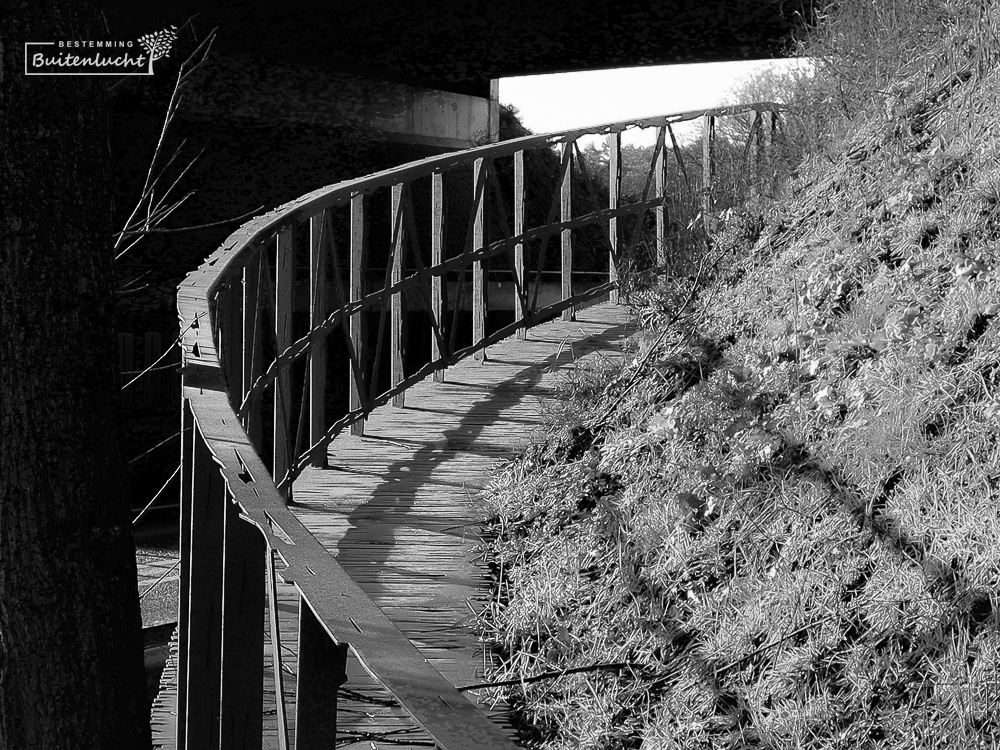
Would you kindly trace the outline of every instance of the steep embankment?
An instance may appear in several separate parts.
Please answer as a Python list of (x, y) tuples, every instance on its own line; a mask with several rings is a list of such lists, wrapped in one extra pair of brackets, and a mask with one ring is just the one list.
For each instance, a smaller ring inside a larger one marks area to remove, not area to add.
[(496, 516), (490, 553), (498, 574), (497, 599), (483, 616), (483, 627), (503, 659), (494, 679), (516, 679), (577, 668), (585, 670), (508, 688), (528, 737), (549, 747), (801, 748), (1000, 747), (1000, 367), (1000, 75), (955, 64), (951, 54), (911, 82), (888, 117), (876, 115), (833, 158), (807, 162), (783, 204), (733, 220), (717, 239), (717, 274), (694, 294), (662, 287), (634, 303), (647, 328), (632, 339), (625, 369), (593, 368), (574, 377), (548, 440), (499, 470), (486, 497)]

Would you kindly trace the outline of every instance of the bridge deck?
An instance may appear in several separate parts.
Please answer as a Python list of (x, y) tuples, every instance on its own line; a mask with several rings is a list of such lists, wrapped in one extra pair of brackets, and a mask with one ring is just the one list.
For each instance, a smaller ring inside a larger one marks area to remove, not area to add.
[[(552, 396), (558, 377), (588, 353), (603, 351), (611, 355), (627, 330), (626, 310), (616, 305), (601, 304), (579, 312), (575, 322), (554, 321), (528, 331), (526, 341), (509, 339), (489, 348), (486, 363), (467, 359), (447, 371), (444, 383), (427, 380), (406, 391), (404, 408), (385, 406), (370, 415), (363, 438), (343, 433), (330, 445), (328, 469), (308, 469), (294, 482), (295, 513), (434, 666), (457, 687), (481, 682), (484, 657), (474, 632), (472, 610), (485, 600), (486, 568), (478, 559), (476, 521), (484, 517), (475, 497), (488, 478), (491, 465), (529, 443), (542, 422), (540, 402)], [(343, 747), (366, 747), (384, 737), (395, 747), (428, 747), (427, 738), (352, 657), (348, 665), (349, 679), (340, 702), (338, 734)], [(290, 641), (298, 608), (291, 585), (279, 587), (283, 658), (294, 671), (296, 644)], [(276, 747), (274, 705), (265, 706), (265, 746)], [(294, 691), (294, 676), (286, 674), (286, 696)], [(503, 724), (499, 708), (491, 714)]]

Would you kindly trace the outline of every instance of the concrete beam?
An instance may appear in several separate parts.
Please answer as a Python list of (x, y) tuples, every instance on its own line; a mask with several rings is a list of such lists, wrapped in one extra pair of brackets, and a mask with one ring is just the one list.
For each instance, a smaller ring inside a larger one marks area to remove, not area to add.
[(496, 98), (479, 97), (308, 67), (263, 60), (253, 56), (228, 54), (213, 51), (193, 81), (185, 102), (184, 112), (187, 117), (248, 121), (263, 124), (288, 124), (301, 123), (324, 128), (348, 128), (386, 139), (447, 148), (466, 148), (476, 145), (477, 137), (496, 131)]

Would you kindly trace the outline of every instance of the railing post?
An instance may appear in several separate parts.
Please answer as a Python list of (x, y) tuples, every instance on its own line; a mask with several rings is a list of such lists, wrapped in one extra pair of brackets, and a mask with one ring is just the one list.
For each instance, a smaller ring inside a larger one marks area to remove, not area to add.
[[(284, 226), (276, 237), (275, 310), (275, 356), (279, 357), (292, 343), (292, 313), (294, 296), (294, 268), (295, 260), (292, 226)], [(292, 499), (291, 483), (282, 483), (291, 466), (293, 448), (290, 439), (292, 414), (293, 410), (290, 365), (277, 367), (275, 382), (273, 440), (273, 479), (286, 503)]]
[(337, 694), (340, 687), (346, 680), (347, 645), (335, 643), (320, 622), (305, 599), (300, 596), (299, 605), (299, 629), (296, 700), (295, 745), (296, 750), (311, 750), (332, 747), (337, 729)]
[[(255, 380), (261, 373), (263, 357), (260, 288), (260, 264), (266, 259), (263, 251), (258, 250), (246, 264), (243, 269), (243, 296), (242, 317), (243, 333), (242, 340), (243, 356), (241, 400), (245, 400)], [(251, 442), (260, 454), (262, 450), (262, 419), (259, 396), (255, 396), (250, 399), (247, 414), (243, 422), (244, 427)]]
[[(569, 222), (572, 217), (573, 142), (565, 142), (563, 146), (562, 158), (566, 166), (560, 190), (560, 218), (562, 222)], [(573, 294), (572, 282), (573, 266), (573, 245), (572, 230), (564, 227), (560, 232), (561, 244), (561, 297), (563, 301), (570, 299)], [(562, 321), (572, 321), (576, 315), (573, 306), (562, 311)]]
[[(364, 273), (367, 254), (367, 234), (365, 224), (365, 209), (366, 197), (362, 192), (351, 195), (350, 208), (350, 260), (349, 297), (351, 301), (360, 300), (364, 294)], [(353, 411), (361, 409), (367, 398), (362, 399), (362, 390), (367, 388), (367, 364), (365, 354), (367, 347), (363, 346), (364, 332), (364, 310), (359, 310), (350, 316), (350, 346), (354, 349), (363, 380), (359, 382), (353, 367), (349, 368), (349, 409)], [(350, 430), (352, 435), (359, 436), (364, 434), (364, 419), (352, 423)]]
[(714, 142), (715, 118), (711, 115), (703, 115), (702, 154), (703, 179), (702, 186), (702, 212), (705, 229), (711, 229), (713, 223), (711, 218), (714, 210), (713, 190), (714, 174)]
[[(406, 231), (403, 213), (408, 196), (403, 195), (404, 184), (392, 185), (391, 193), (392, 263), (391, 282), (394, 286), (402, 281), (406, 243)], [(405, 321), (403, 293), (397, 290), (392, 293), (391, 300), (390, 333), (390, 363), (391, 387), (395, 388), (404, 378)], [(392, 397), (393, 406), (402, 408), (405, 404), (405, 394), (401, 392)]]
[(655, 207), (656, 256), (658, 269), (657, 277), (663, 276), (667, 262), (667, 235), (668, 219), (666, 201), (667, 197), (666, 190), (667, 177), (666, 172), (666, 156), (665, 152), (666, 130), (664, 125), (657, 129), (656, 160), (654, 168), (656, 202)]
[[(443, 172), (432, 173), (431, 262), (432, 269), (443, 262), (444, 236), (444, 199)], [(431, 312), (433, 323), (441, 332), (441, 339), (446, 341), (443, 324), (444, 316), (444, 290), (446, 286), (441, 275), (434, 273), (431, 282)], [(436, 361), (446, 353), (441, 351), (437, 336), (431, 335), (431, 360)], [(434, 382), (445, 382), (445, 367), (434, 371), (433, 378)]]
[[(482, 158), (476, 158), (474, 169), (474, 195), (481, 195), (476, 210), (473, 229), (473, 252), (481, 252), (486, 242), (486, 207), (488, 200), (488, 163)], [(482, 260), (478, 259), (473, 262), (473, 295), (472, 304), (473, 326), (473, 345), (486, 338), (487, 303), (484, 268)], [(484, 361), (488, 358), (483, 348), (474, 353), (474, 360)]]
[[(225, 284), (220, 295), (221, 312), (220, 319), (221, 352), (226, 380), (236, 397), (241, 397), (243, 357), (243, 348), (242, 279), (239, 278)], [(241, 403), (235, 403), (234, 407), (238, 409)], [(147, 392), (146, 400), (149, 401)]]
[(186, 665), (184, 677), (185, 691), (183, 707), (178, 703), (178, 712), (184, 714), (184, 747), (193, 750), (219, 746), (221, 681), (222, 607), (224, 524), (225, 507), (229, 502), (228, 492), (218, 466), (196, 423), (192, 419), (193, 464), (191, 468), (189, 558), (187, 590), (189, 599), (186, 627)]
[(255, 526), (241, 519), (238, 507), (227, 500), (225, 504), (223, 564), (220, 726), (220, 750), (258, 750), (262, 747), (263, 669), (264, 564), (267, 547), (263, 536)]
[[(620, 196), (622, 175), (621, 162), (621, 131), (616, 131), (609, 134), (608, 138), (609, 154), (609, 208), (616, 213), (610, 217), (608, 226), (610, 247), (611, 251), (609, 258), (609, 282), (614, 283), (619, 281), (619, 261), (620, 241), (619, 220), (617, 214), (620, 204)], [(620, 299), (620, 291), (617, 287), (611, 291), (610, 302), (617, 304)]]
[[(524, 150), (515, 152), (514, 159), (514, 236), (517, 237), (524, 233), (525, 203), (524, 166)], [(516, 319), (519, 323), (526, 318), (528, 313), (521, 293), (526, 289), (525, 261), (524, 256), (525, 250), (523, 240), (519, 240), (514, 244), (515, 301)], [(527, 328), (518, 328), (517, 335), (517, 340), (526, 340)]]
[[(325, 209), (310, 218), (309, 226), (310, 268), (310, 326), (313, 330), (325, 320), (327, 313), (327, 254), (323, 252), (324, 233), (327, 223)], [(308, 366), (309, 370), (309, 446), (317, 445), (324, 437), (326, 424), (325, 409), (325, 400), (327, 365), (327, 335), (315, 335), (310, 343)], [(311, 458), (311, 465), (320, 468), (327, 467), (327, 454), (326, 449), (314, 452)], [(333, 236), (324, 239), (332, 244)]]

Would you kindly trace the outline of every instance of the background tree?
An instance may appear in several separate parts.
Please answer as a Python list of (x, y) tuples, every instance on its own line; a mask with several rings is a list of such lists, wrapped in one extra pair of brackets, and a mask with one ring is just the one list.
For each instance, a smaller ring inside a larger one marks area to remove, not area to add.
[(91, 3), (7, 5), (0, 19), (0, 165), (0, 374), (0, 748), (132, 748), (150, 745), (134, 552), (120, 458), (108, 163), (106, 79), (93, 77), (28, 77), (23, 74), (24, 41), (102, 38)]

